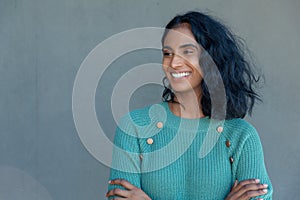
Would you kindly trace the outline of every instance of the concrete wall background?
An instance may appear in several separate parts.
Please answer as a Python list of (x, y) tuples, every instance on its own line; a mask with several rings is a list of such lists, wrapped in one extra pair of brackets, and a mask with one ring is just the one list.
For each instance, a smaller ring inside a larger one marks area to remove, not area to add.
[[(21, 199), (47, 199), (60, 200), (103, 199), (106, 191), (109, 169), (94, 158), (81, 143), (75, 128), (72, 113), (72, 91), (75, 77), (80, 65), (89, 52), (99, 43), (112, 35), (132, 28), (149, 26), (162, 27), (176, 14), (195, 9), (208, 12), (226, 22), (236, 34), (245, 39), (266, 77), (266, 83), (262, 91), (264, 103), (257, 106), (250, 120), (258, 130), (263, 144), (267, 168), (275, 190), (274, 199), (297, 199), (300, 195), (299, 187), (300, 149), (299, 118), (300, 106), (299, 59), (300, 43), (299, 34), (300, 30), (299, 19), (300, 0), (274, 0), (224, 1), (218, 0), (206, 1), (202, 0), (178, 1), (144, 1), (89, 0), (85, 1), (73, 0), (60, 1), (56, 0), (29, 0), (25, 1), (15, 0), (0, 0), (0, 7), (0, 163), (0, 199), (12, 200)], [(161, 56), (158, 50), (144, 50), (123, 56), (111, 65), (107, 71), (107, 75), (100, 80), (96, 96), (96, 106), (99, 121), (110, 139), (114, 136), (115, 123), (110, 113), (110, 96), (113, 85), (124, 72), (139, 64), (155, 62), (159, 64)], [(161, 87), (156, 85), (145, 85), (135, 92), (130, 103), (131, 108), (139, 107), (160, 100)], [(153, 93), (149, 99), (149, 92)]]

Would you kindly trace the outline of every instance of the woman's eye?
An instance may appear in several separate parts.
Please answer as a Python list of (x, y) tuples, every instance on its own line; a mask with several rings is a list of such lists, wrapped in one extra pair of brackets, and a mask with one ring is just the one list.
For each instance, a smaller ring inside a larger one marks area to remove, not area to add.
[(195, 52), (192, 50), (187, 49), (189, 50), (184, 50), (183, 54), (184, 53), (185, 54), (191, 54)]
[(163, 52), (163, 54), (165, 57), (172, 56), (172, 53), (168, 52)]

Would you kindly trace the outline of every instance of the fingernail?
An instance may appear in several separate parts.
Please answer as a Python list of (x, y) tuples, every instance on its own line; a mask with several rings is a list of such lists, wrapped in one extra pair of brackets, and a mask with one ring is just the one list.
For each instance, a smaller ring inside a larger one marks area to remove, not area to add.
[(255, 179), (255, 182), (258, 183), (260, 182), (260, 179)]
[(268, 187), (268, 184), (263, 184), (264, 187)]
[(269, 191), (267, 189), (263, 189), (263, 192), (266, 193)]
[(112, 181), (110, 180), (109, 179), (108, 184), (111, 184)]

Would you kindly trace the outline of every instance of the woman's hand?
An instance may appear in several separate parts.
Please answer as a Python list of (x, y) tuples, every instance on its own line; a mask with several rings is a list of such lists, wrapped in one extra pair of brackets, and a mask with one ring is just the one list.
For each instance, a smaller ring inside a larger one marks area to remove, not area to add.
[(119, 188), (116, 188), (111, 190), (106, 193), (106, 197), (115, 196), (119, 196), (112, 199), (115, 200), (121, 200), (125, 199), (130, 200), (151, 200), (151, 198), (139, 188), (138, 188), (127, 181), (123, 179), (115, 179), (110, 181), (109, 180), (109, 184), (119, 185), (122, 186), (128, 190), (123, 190)]
[[(249, 180), (245, 180), (238, 183), (238, 181), (236, 180), (232, 188), (230, 193), (228, 195), (225, 200), (248, 200), (252, 197), (254, 197), (266, 194), (268, 192), (266, 188), (269, 186), (266, 184), (262, 184), (258, 183), (261, 181), (258, 179), (247, 179)], [(261, 200), (263, 199), (259, 199), (257, 200)]]

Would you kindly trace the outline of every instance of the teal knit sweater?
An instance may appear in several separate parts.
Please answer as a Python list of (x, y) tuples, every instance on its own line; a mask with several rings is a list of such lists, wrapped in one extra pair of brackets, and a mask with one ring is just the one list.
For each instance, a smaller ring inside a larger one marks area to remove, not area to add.
[[(114, 142), (115, 146), (113, 154), (112, 166), (110, 176), (110, 180), (117, 178), (126, 179), (134, 185), (142, 189), (152, 200), (221, 200), (226, 198), (235, 180), (241, 181), (247, 179), (256, 178), (260, 179), (262, 183), (269, 185), (267, 194), (257, 197), (266, 200), (272, 199), (273, 189), (265, 167), (262, 146), (258, 135), (254, 127), (242, 119), (235, 119), (223, 121), (211, 120), (207, 117), (198, 119), (191, 119), (181, 118), (173, 114), (166, 102), (157, 104), (133, 111), (128, 114), (121, 119), (117, 128)], [(108, 190), (118, 187), (122, 188), (121, 186), (109, 185)]]

